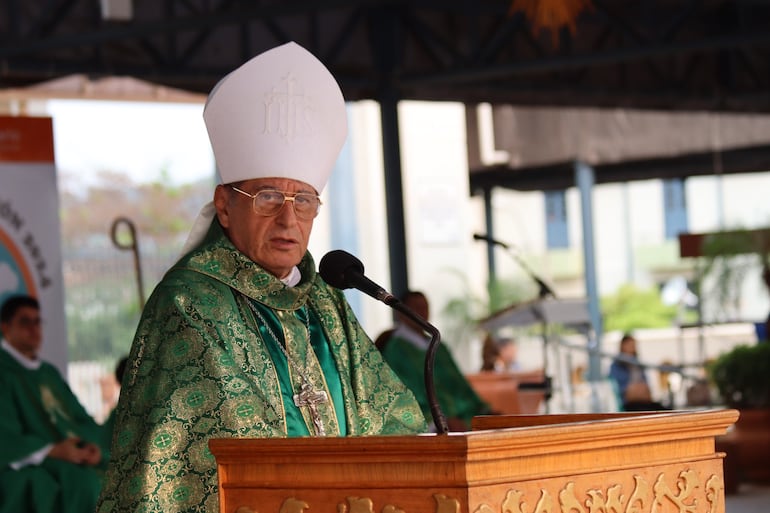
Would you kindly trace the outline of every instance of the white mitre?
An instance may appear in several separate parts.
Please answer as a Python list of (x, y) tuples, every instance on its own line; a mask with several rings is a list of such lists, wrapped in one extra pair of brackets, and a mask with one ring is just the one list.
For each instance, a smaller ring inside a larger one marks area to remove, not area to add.
[[(326, 184), (347, 136), (347, 120), (344, 99), (338, 84), (326, 67), (312, 54), (293, 41), (258, 55), (224, 77), (209, 93), (203, 114), (222, 184), (258, 178), (278, 177), (295, 179), (311, 185), (320, 195)], [(204, 237), (215, 214), (214, 205), (210, 203), (204, 206), (184, 246), (183, 253), (189, 251)]]

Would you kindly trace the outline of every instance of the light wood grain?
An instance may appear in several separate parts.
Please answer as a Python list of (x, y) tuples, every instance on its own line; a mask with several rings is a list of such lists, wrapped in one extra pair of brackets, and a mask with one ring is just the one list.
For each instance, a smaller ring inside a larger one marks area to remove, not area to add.
[(572, 513), (570, 504), (578, 504), (588, 513), (592, 504), (613, 499), (621, 509), (606, 509), (607, 513), (624, 513), (635, 496), (640, 501), (638, 513), (652, 511), (654, 500), (665, 501), (667, 509), (656, 510), (695, 513), (725, 513), (722, 480), (722, 455), (714, 451), (714, 437), (723, 434), (739, 415), (733, 410), (595, 415), (496, 416), (491, 430), (493, 416), (473, 421), (478, 431), (440, 435), (377, 437), (263, 439), (212, 439), (209, 445), (216, 458), (220, 485), (220, 512), (233, 513), (242, 507), (260, 513), (300, 513), (292, 508), (343, 513), (389, 512), (486, 513), (509, 511), (513, 513)]
[(477, 394), (497, 413), (506, 415), (523, 413), (528, 414), (536, 413), (545, 397), (544, 390), (523, 390), (518, 388), (521, 383), (539, 383), (544, 381), (543, 371), (509, 372), (502, 373), (486, 371), (466, 375), (466, 379)]

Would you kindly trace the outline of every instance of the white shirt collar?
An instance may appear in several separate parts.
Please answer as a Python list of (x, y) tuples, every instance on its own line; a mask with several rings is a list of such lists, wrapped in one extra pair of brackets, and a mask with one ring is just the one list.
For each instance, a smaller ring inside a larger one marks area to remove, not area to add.
[(294, 287), (300, 282), (302, 277), (300, 272), (296, 265), (294, 266), (286, 277), (281, 279), (284, 284), (289, 287)]
[(3, 338), (0, 342), (0, 347), (7, 352), (21, 365), (29, 370), (36, 370), (40, 368), (42, 362), (38, 359), (33, 360), (28, 358), (17, 350), (8, 342)]
[(404, 324), (399, 324), (394, 332), (392, 336), (402, 338), (416, 347), (423, 350), (427, 350), (430, 342), (430, 337), (426, 337), (424, 333), (416, 331)]

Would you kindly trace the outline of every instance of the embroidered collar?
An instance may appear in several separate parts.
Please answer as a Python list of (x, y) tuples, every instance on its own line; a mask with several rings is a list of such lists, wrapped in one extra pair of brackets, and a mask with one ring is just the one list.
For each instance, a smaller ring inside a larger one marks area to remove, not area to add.
[(299, 279), (295, 286), (289, 286), (241, 253), (225, 235), (218, 220), (214, 219), (204, 240), (175, 264), (172, 269), (182, 268), (201, 273), (228, 285), (248, 297), (272, 309), (292, 311), (302, 307), (306, 302), (316, 276), (315, 263), (308, 251), (297, 267)]

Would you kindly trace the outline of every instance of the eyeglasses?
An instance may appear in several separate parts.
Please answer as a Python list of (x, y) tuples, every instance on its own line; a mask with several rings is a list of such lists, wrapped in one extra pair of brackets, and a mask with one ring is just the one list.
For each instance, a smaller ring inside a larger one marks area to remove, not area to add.
[(305, 220), (310, 220), (314, 218), (318, 215), (322, 203), (320, 199), (317, 195), (306, 193), (291, 193), (275, 190), (262, 190), (252, 195), (234, 186), (230, 186), (233, 190), (251, 198), (254, 212), (263, 216), (275, 216), (280, 212), (286, 201), (292, 201), (295, 215), (300, 219)]

